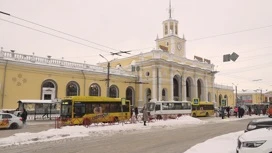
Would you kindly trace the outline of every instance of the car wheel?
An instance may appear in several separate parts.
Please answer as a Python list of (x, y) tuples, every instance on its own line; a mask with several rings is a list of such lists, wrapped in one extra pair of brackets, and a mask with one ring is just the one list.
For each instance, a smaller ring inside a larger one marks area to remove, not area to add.
[(20, 126), (16, 123), (13, 123), (10, 125), (10, 129), (16, 129)]

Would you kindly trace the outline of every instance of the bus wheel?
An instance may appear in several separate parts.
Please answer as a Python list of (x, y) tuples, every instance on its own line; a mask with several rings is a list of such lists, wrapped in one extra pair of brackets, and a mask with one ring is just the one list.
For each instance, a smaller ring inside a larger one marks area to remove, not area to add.
[(196, 113), (193, 113), (193, 117), (196, 117)]
[(157, 117), (158, 120), (161, 120), (162, 118), (161, 114), (160, 116), (159, 114)]
[(206, 113), (206, 117), (210, 116), (209, 115), (207, 111)]

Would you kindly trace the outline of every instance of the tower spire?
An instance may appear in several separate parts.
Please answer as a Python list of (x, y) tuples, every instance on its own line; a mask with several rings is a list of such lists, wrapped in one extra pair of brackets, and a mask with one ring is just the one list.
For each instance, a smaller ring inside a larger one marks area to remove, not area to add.
[(172, 18), (171, 15), (172, 11), (171, 4), (171, 0), (169, 0), (169, 18), (171, 19)]

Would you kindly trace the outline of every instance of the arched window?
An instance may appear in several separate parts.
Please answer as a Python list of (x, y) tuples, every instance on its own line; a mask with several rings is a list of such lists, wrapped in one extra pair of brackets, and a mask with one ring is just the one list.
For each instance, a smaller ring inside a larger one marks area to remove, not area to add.
[(43, 83), (42, 87), (49, 88), (55, 88), (55, 86), (51, 81), (47, 81)]
[(129, 100), (130, 100), (130, 105), (135, 106), (134, 97), (134, 89), (132, 87), (128, 87), (126, 90), (126, 99)]
[(57, 98), (57, 85), (55, 81), (50, 79), (48, 79), (44, 81), (43, 82), (41, 86), (41, 99), (45, 100), (49, 100)]
[(73, 81), (72, 81), (68, 83), (66, 89), (66, 96), (79, 96), (80, 91), (79, 86), (79, 84), (77, 82)]
[(173, 83), (174, 85), (173, 86), (174, 90), (173, 88), (174, 92), (174, 97), (177, 97), (178, 99), (179, 93), (179, 84), (177, 78), (173, 78)]
[(93, 84), (91, 84), (89, 90), (89, 96), (101, 96), (101, 89), (99, 85), (95, 83)]
[(109, 92), (109, 96), (113, 98), (118, 98), (119, 96), (119, 91), (117, 86), (113, 85), (111, 86), (110, 87)]

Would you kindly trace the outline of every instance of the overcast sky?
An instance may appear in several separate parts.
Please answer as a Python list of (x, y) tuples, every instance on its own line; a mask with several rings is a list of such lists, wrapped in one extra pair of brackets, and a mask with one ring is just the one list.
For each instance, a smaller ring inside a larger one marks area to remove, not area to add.
[[(18, 53), (27, 54), (35, 53), (35, 55), (45, 57), (49, 55), (60, 60), (63, 56), (65, 60), (93, 64), (106, 61), (98, 55), (101, 54), (109, 60), (120, 57), (110, 55), (110, 52), (117, 52), (120, 50), (132, 50), (132, 55), (150, 51), (155, 47), (155, 40), (157, 36), (162, 37), (162, 21), (168, 19), (168, 14), (169, 0), (139, 0), (135, 1), (129, 0), (79, 0), (75, 1), (67, 0), (23, 0), (0, 0), (0, 11), (11, 14), (13, 16), (7, 16), (0, 13), (0, 47), (3, 47), (5, 51), (14, 50)], [(252, 89), (272, 90), (271, 71), (272, 62), (271, 58), (272, 40), (272, 0), (172, 0), (173, 18), (179, 21), (179, 36), (182, 37), (184, 33), (187, 42), (186, 47), (187, 58), (192, 59), (194, 55), (209, 59), (215, 66), (215, 70), (220, 71), (216, 75), (215, 83), (219, 84), (233, 86), (233, 84), (237, 85), (238, 91), (242, 89)], [(240, 56), (235, 62), (223, 62), (223, 55), (232, 53), (235, 52)], [(66, 35), (32, 24), (23, 20), (29, 21), (81, 38), (79, 39)], [(124, 55), (121, 57), (127, 57), (130, 55)]]

